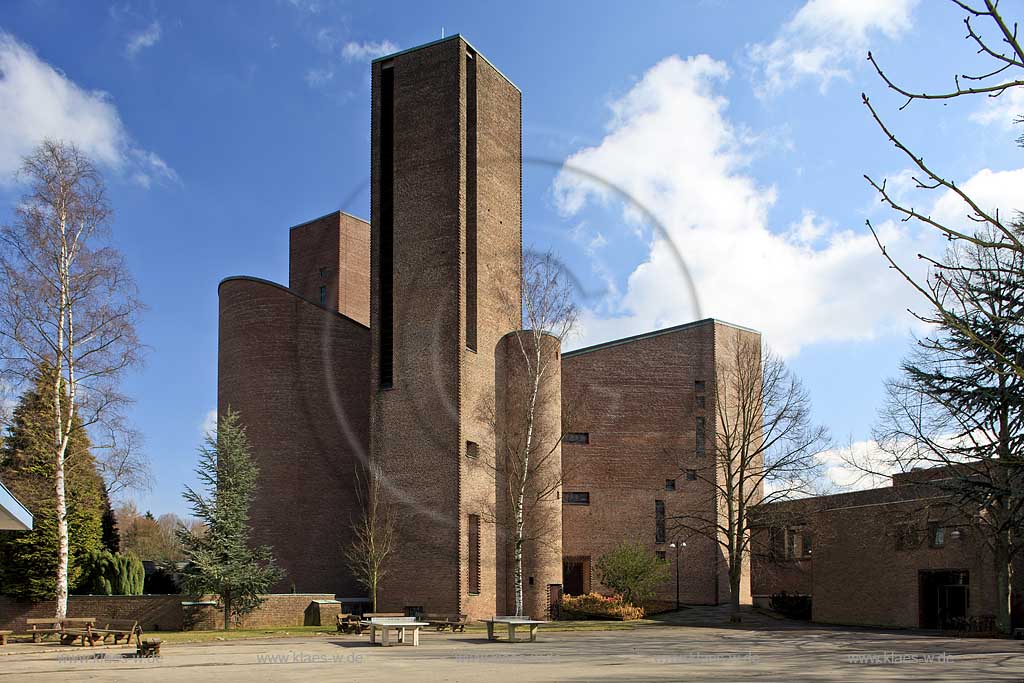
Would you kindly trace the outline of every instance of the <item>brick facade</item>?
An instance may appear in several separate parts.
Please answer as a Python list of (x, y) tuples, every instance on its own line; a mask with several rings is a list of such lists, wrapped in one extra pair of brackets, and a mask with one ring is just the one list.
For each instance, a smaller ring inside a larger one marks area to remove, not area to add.
[[(220, 288), (219, 408), (240, 410), (261, 467), (261, 492), (252, 514), (256, 542), (270, 544), (289, 577), (276, 589), (363, 594), (349, 574), (343, 554), (357, 506), (354, 472), (368, 458), (380, 467), (388, 496), (397, 507), (398, 539), (379, 593), (378, 611), (462, 612), (476, 619), (512, 611), (512, 555), (504, 521), (508, 484), (499, 466), (497, 425), (510, 420), (522, 375), (508, 337), (522, 325), (521, 92), (462, 38), (455, 36), (374, 61), (371, 91), (371, 223), (337, 212), (291, 229), (289, 289), (251, 278), (228, 278)], [(591, 561), (625, 541), (638, 540), (675, 560), (666, 540), (655, 541), (655, 501), (663, 501), (668, 516), (686, 509), (716, 510), (711, 485), (685, 479), (685, 470), (714, 466), (713, 380), (721, 365), (716, 355), (721, 338), (756, 333), (709, 320), (560, 355), (560, 348), (544, 348), (559, 369), (546, 379), (538, 429), (554, 444), (544, 466), (559, 486), (537, 499), (524, 558), (525, 610), (533, 616), (546, 616), (551, 595), (563, 584), (563, 558), (586, 558), (579, 575), (589, 577)], [(695, 537), (681, 556), (682, 600), (696, 604), (727, 601), (730, 588), (717, 544)], [(561, 429), (590, 432), (591, 443), (556, 445)], [(564, 492), (585, 492), (591, 495), (590, 506), (565, 505)], [(696, 454), (696, 419), (705, 419), (706, 454)], [(675, 599), (674, 580), (661, 588), (660, 599)]]
[[(966, 617), (994, 617), (997, 609), (992, 554), (969, 520), (958, 517), (935, 488), (911, 483), (923, 475), (894, 476), (895, 486), (765, 505), (758, 512), (763, 521), (756, 530), (753, 545), (753, 588), (757, 604), (766, 604), (772, 594), (784, 591), (812, 596), (812, 620), (824, 623), (909, 628), (941, 626), (928, 603), (929, 577), (948, 572), (966, 572)], [(1015, 572), (1014, 591), (1017, 604), (1024, 586), (1019, 572)], [(936, 527), (942, 527), (942, 545), (937, 547), (932, 536)], [(811, 541), (810, 551), (805, 550), (805, 537)], [(906, 528), (913, 529), (912, 541), (906, 535)]]
[[(672, 562), (673, 578), (658, 589), (658, 599), (675, 601), (676, 552), (668, 543), (686, 541), (687, 545), (679, 551), (680, 600), (690, 604), (714, 604), (729, 601), (728, 569), (717, 542), (672, 529), (671, 517), (694, 510), (703, 513), (715, 505), (714, 488), (706, 475), (689, 481), (686, 470), (705, 475), (715, 464), (712, 447), (715, 439), (714, 382), (717, 364), (716, 338), (725, 335), (756, 333), (713, 320), (706, 320), (564, 354), (562, 368), (564, 431), (587, 434), (588, 443), (566, 443), (563, 448), (564, 493), (589, 493), (589, 505), (574, 504), (563, 494), (563, 554), (573, 562), (591, 566), (602, 555), (627, 542), (640, 542)], [(664, 539), (656, 539), (655, 514), (656, 501), (663, 501), (667, 521)], [(704, 453), (699, 455), (696, 440), (697, 418), (705, 418)], [(748, 600), (749, 590), (744, 580), (741, 596)], [(598, 589), (597, 575), (592, 575), (590, 588)], [(675, 490), (666, 490), (670, 480)]]
[(229, 407), (239, 412), (260, 470), (259, 492), (251, 510), (254, 543), (270, 545), (287, 575), (274, 589), (306, 592), (325, 589), (347, 595), (361, 594), (345, 565), (343, 540), (335, 530), (347, 527), (360, 513), (355, 479), (366, 458), (368, 422), (367, 388), (369, 329), (358, 323), (303, 299), (279, 285), (250, 278), (230, 278), (220, 285), (218, 409), (222, 414)]

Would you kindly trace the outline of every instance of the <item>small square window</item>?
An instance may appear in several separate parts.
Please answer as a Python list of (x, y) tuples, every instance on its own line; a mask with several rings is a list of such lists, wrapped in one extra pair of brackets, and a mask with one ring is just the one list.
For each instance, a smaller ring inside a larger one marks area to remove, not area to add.
[(576, 444), (589, 444), (589, 433), (567, 433), (563, 440), (565, 443)]
[(706, 387), (705, 380), (695, 380), (694, 384), (694, 388), (696, 392), (700, 393), (705, 391)]
[(477, 459), (479, 456), (479, 446), (476, 442), (468, 441), (466, 443), (466, 457), (473, 459)]
[(320, 305), (326, 305), (327, 299), (327, 286), (320, 286), (319, 293)]
[(666, 551), (656, 551), (656, 558), (661, 561), (665, 561), (667, 560), (666, 555)]
[(697, 478), (697, 474), (695, 469), (687, 469), (685, 472), (685, 476), (687, 481), (695, 481)]
[(589, 505), (589, 492), (565, 492), (563, 503), (571, 505)]
[(665, 491), (676, 491), (676, 479), (666, 479), (665, 484)]

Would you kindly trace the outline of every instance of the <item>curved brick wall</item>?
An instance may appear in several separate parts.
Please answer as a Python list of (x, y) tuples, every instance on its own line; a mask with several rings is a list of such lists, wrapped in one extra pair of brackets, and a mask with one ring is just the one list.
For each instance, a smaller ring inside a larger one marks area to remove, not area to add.
[[(549, 608), (548, 586), (562, 583), (562, 531), (560, 490), (561, 463), (561, 375), (560, 342), (554, 337), (545, 334), (541, 339), (541, 349), (546, 367), (539, 390), (534, 423), (531, 475), (524, 505), (527, 541), (523, 551), (524, 613), (535, 618), (545, 618)], [(533, 332), (510, 332), (500, 340), (496, 350), (496, 404), (498, 412), (497, 448), (500, 454), (506, 442), (523, 443), (527, 423), (525, 410), (532, 385), (522, 349), (532, 357), (535, 349)], [(514, 607), (512, 548), (507, 544), (507, 597), (509, 614)], [(502, 483), (496, 488), (504, 493), (506, 484)]]
[(337, 593), (345, 597), (363, 594), (346, 569), (344, 552), (350, 521), (357, 518), (356, 471), (368, 449), (369, 329), (359, 323), (322, 308), (273, 283), (252, 278), (232, 278), (222, 282), (219, 291), (218, 409), (223, 412), (229, 406), (240, 413), (260, 469), (260, 491), (251, 511), (255, 544), (270, 544), (288, 576), (274, 589), (284, 591)]

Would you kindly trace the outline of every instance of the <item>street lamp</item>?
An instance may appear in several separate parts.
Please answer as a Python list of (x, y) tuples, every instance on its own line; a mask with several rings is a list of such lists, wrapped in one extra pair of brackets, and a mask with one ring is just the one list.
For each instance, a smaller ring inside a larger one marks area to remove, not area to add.
[(669, 545), (670, 548), (674, 548), (676, 552), (675, 564), (676, 582), (676, 610), (680, 610), (680, 554), (681, 548), (687, 547), (685, 542), (677, 543), (672, 541)]

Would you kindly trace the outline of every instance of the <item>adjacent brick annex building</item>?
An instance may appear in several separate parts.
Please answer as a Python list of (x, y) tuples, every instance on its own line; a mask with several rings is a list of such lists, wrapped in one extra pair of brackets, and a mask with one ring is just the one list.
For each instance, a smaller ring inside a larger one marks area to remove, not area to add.
[[(902, 628), (961, 628), (972, 620), (980, 629), (992, 628), (996, 612), (994, 559), (974, 520), (964, 517), (950, 502), (941, 480), (950, 476), (942, 467), (893, 475), (892, 486), (762, 505), (758, 511), (760, 521), (752, 536), (752, 587), (754, 604), (767, 606), (773, 593), (811, 596), (813, 621), (825, 623)], [(1024, 563), (1017, 559), (1013, 573), (1012, 610), (1017, 623), (1024, 606)]]
[[(336, 212), (291, 229), (289, 288), (249, 277), (227, 278), (220, 286), (219, 410), (239, 411), (261, 468), (261, 489), (251, 515), (257, 542), (270, 544), (289, 578), (277, 590), (326, 591), (347, 596), (362, 594), (348, 571), (343, 554), (352, 521), (358, 518), (360, 470), (372, 461), (399, 509), (399, 537), (380, 596), (379, 609), (463, 613), (479, 619), (511, 610), (509, 541), (490, 520), (502, 509), (502, 474), (486, 466), (488, 449), (500, 448), (507, 409), (521, 387), (510, 336), (521, 326), (521, 92), (458, 35), (376, 60), (372, 65), (371, 222)], [(714, 442), (713, 398), (705, 395), (715, 378), (718, 345), (729, 336), (758, 334), (711, 319), (561, 354), (560, 371), (547, 378), (538, 426), (546, 432), (570, 432), (548, 462), (562, 469), (562, 486), (539, 502), (535, 516), (546, 533), (528, 543), (524, 553), (525, 611), (540, 616), (562, 589), (577, 592), (600, 588), (590, 572), (594, 560), (623, 541), (638, 541), (661, 553), (669, 549), (665, 517), (689, 506), (715, 506), (710, 486), (689, 480), (679, 463), (711, 461), (703, 446)], [(730, 599), (725, 567), (715, 544), (690, 541), (678, 567), (687, 603), (718, 603)], [(545, 336), (543, 353), (557, 360), (562, 351)], [(660, 591), (663, 599), (675, 599), (674, 579)]]

